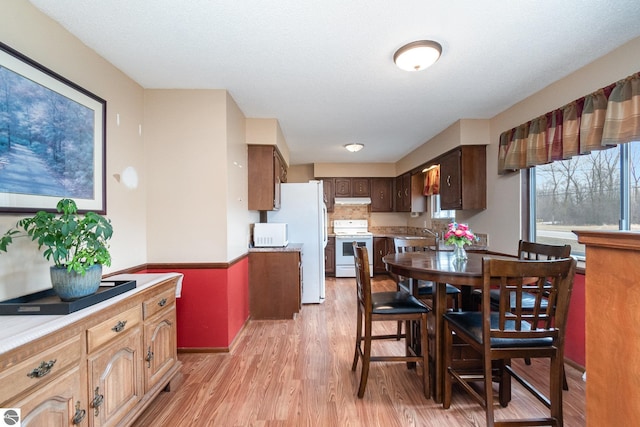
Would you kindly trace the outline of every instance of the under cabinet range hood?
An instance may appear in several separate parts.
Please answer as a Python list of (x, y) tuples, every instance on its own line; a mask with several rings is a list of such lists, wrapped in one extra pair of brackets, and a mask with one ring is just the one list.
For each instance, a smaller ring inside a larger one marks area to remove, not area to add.
[(371, 198), (367, 197), (336, 197), (335, 200), (335, 205), (370, 205), (371, 203)]

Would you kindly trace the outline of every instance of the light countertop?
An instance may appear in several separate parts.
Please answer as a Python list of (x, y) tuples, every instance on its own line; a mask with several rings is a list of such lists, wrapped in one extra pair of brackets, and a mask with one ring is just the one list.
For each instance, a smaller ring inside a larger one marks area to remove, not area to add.
[(121, 274), (108, 277), (104, 280), (136, 280), (136, 288), (81, 310), (66, 315), (30, 315), (0, 316), (1, 325), (0, 332), (0, 355), (20, 346), (58, 330), (92, 314), (116, 303), (154, 285), (173, 278), (178, 277), (178, 282), (176, 290), (176, 296), (180, 296), (183, 275), (179, 273), (150, 273), (146, 274)]

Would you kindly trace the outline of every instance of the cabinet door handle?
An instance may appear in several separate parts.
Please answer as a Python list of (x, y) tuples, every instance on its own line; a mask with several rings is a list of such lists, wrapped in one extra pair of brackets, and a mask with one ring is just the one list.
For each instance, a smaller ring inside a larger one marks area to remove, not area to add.
[(160, 307), (164, 307), (166, 305), (167, 301), (167, 299), (166, 298), (162, 298), (158, 303), (158, 304)]
[(154, 358), (154, 354), (151, 350), (151, 348), (149, 345), (147, 354), (145, 360), (148, 364), (148, 368), (151, 368), (151, 362)]
[(111, 329), (115, 332), (118, 333), (125, 329), (124, 328), (127, 322), (126, 320), (124, 321), (118, 321), (118, 323)]
[(451, 184), (451, 177), (449, 174), (447, 177), (447, 186), (449, 186), (450, 188)]
[(91, 403), (91, 405), (94, 409), (94, 416), (98, 416), (100, 411), (99, 410), (100, 406), (102, 405), (104, 400), (104, 396), (103, 395), (99, 393), (99, 387), (96, 387), (95, 391), (94, 392), (94, 397)]
[(27, 374), (28, 377), (33, 378), (39, 378), (43, 377), (49, 373), (55, 364), (57, 360), (55, 359), (47, 362), (43, 361), (38, 367), (33, 369), (32, 371)]
[(73, 418), (72, 419), (72, 424), (77, 425), (81, 423), (85, 417), (86, 415), (86, 410), (82, 409), (80, 409), (80, 401), (77, 401), (75, 408), (76, 408), (76, 411)]

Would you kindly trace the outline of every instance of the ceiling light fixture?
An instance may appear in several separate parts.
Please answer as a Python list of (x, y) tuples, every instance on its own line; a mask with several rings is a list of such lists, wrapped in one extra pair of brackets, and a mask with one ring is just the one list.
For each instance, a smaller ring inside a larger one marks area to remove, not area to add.
[(352, 143), (344, 146), (348, 151), (353, 152), (357, 152), (364, 148), (364, 145), (359, 143)]
[(429, 40), (418, 40), (405, 45), (398, 49), (394, 55), (394, 61), (399, 68), (406, 71), (419, 71), (427, 68), (435, 63), (439, 58), (442, 52), (442, 46), (437, 42)]

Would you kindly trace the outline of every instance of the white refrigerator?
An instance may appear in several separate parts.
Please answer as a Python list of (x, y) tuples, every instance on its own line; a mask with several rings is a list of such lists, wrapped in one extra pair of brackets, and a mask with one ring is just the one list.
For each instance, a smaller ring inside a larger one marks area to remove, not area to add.
[(302, 243), (302, 304), (321, 303), (325, 300), (325, 270), (324, 249), (328, 241), (327, 218), (327, 210), (324, 200), (323, 181), (311, 181), (307, 183), (281, 183), (281, 204), (279, 210), (267, 212), (267, 222), (288, 223), (288, 239), (290, 243)]

